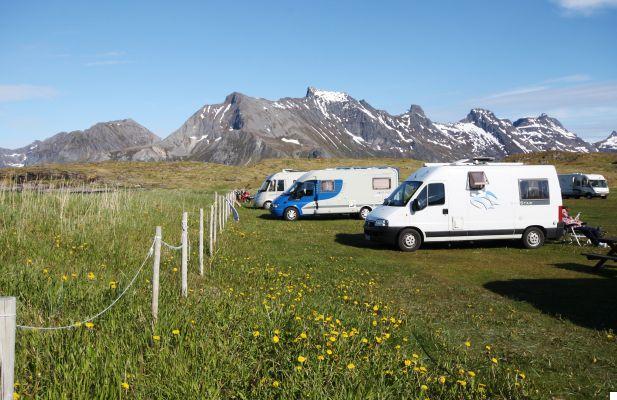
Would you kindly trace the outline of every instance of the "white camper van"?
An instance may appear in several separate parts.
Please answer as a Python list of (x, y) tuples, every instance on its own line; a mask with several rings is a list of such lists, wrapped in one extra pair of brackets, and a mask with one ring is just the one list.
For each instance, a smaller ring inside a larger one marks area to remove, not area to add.
[(609, 188), (606, 180), (602, 175), (594, 174), (573, 173), (569, 174), (562, 174), (558, 175), (563, 198), (568, 198), (570, 197), (579, 198), (583, 196), (587, 198), (599, 197), (606, 199), (609, 193)]
[(278, 217), (282, 217), (287, 220), (294, 220), (301, 216), (325, 214), (357, 214), (363, 219), (390, 194), (398, 184), (398, 170), (390, 167), (340, 167), (327, 169), (310, 171), (301, 176), (290, 190), (277, 198), (272, 204), (271, 213)]
[(561, 220), (562, 200), (556, 171), (553, 166), (524, 165), (520, 163), (492, 163), (479, 159), (472, 162), (459, 162), (448, 164), (429, 163), (415, 172), (386, 199), (383, 206), (377, 208), (367, 216), (364, 227), (365, 237), (369, 240), (378, 240), (396, 244), (402, 251), (415, 251), (424, 242), (500, 239), (521, 239), (526, 248), (537, 248), (543, 245), (545, 239), (557, 239), (563, 234), (563, 224)]
[(254, 199), (254, 206), (258, 208), (270, 209), (273, 201), (280, 195), (290, 188), (297, 179), (305, 173), (305, 171), (300, 171), (289, 169), (283, 169), (282, 171), (271, 175), (267, 177), (260, 187)]

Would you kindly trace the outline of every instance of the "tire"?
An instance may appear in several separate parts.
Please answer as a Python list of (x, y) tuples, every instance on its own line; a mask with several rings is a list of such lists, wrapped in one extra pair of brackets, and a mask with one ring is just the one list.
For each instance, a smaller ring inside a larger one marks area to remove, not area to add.
[(540, 228), (536, 227), (527, 228), (523, 234), (522, 241), (525, 248), (530, 249), (536, 249), (540, 247), (544, 244), (545, 238), (544, 232)]
[(298, 219), (298, 212), (296, 208), (292, 207), (285, 208), (283, 216), (285, 220), (289, 221), (293, 221)]
[(363, 220), (365, 220), (368, 215), (372, 210), (368, 207), (363, 207), (359, 212), (359, 218)]
[(415, 251), (420, 248), (422, 242), (422, 238), (420, 234), (417, 230), (413, 229), (405, 229), (399, 233), (398, 240), (398, 246), (401, 251), (407, 252), (411, 252)]
[(264, 210), (270, 210), (272, 205), (272, 202), (271, 201), (267, 201), (265, 202), (264, 202), (263, 206), (262, 206)]
[(589, 193), (588, 192), (585, 196), (586, 198), (590, 200), (591, 199), (594, 197)]

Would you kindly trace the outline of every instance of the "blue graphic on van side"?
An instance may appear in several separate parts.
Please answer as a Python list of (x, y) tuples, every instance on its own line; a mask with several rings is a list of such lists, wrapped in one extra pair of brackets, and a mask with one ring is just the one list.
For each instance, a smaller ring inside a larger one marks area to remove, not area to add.
[(497, 205), (499, 205), (498, 199), (496, 195), (490, 191), (482, 191), (478, 193), (472, 194), (470, 199), (470, 203), (477, 208), (492, 209)]
[(321, 181), (316, 181), (316, 193), (312, 196), (305, 196), (301, 198), (290, 198), (289, 194), (285, 193), (276, 198), (273, 202), (273, 206), (270, 210), (272, 214), (278, 217), (282, 217), (285, 209), (291, 206), (295, 207), (298, 211), (299, 215), (302, 216), (308, 213), (312, 213), (315, 209), (313, 206), (305, 208), (308, 204), (314, 203), (316, 201), (319, 208), (319, 202), (331, 199), (337, 196), (341, 192), (343, 184), (342, 180), (338, 179), (334, 181), (334, 191), (321, 192)]

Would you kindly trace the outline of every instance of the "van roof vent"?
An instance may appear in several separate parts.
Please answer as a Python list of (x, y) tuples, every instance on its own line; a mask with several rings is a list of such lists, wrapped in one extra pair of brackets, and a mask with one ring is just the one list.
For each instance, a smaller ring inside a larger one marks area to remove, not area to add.
[(475, 164), (485, 163), (492, 162), (496, 159), (493, 157), (483, 156), (479, 156), (481, 157), (475, 157), (471, 159)]

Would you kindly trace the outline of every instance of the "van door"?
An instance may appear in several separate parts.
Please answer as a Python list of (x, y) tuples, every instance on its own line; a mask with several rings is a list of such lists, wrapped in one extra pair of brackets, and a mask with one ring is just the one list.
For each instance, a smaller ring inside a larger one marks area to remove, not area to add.
[(425, 185), (424, 187), (411, 203), (411, 222), (425, 233), (426, 241), (439, 241), (449, 236), (449, 214), (445, 183), (437, 182), (432, 182)]
[(337, 178), (336, 180), (323, 180), (317, 181), (315, 202), (316, 204), (316, 214), (330, 214), (340, 212), (345, 206), (340, 203), (335, 197), (341, 192), (343, 181)]

